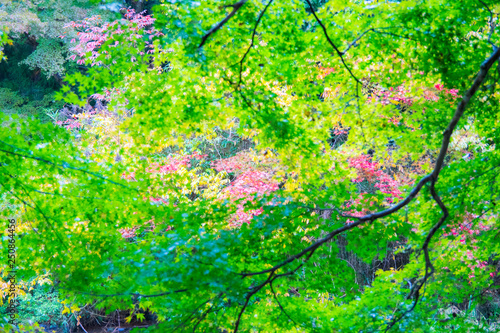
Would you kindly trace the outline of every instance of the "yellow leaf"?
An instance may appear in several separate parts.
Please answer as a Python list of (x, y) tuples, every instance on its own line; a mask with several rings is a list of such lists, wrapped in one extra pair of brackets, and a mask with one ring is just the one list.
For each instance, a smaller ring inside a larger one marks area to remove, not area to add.
[(136, 316), (139, 321), (142, 322), (145, 318), (143, 313), (137, 313)]

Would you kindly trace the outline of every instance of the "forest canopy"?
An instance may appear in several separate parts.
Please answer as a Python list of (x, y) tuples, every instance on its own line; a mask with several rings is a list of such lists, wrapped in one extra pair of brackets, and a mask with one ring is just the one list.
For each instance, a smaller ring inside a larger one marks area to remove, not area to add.
[(215, 1), (176, 0), (107, 2), (76, 0), (0, 0), (0, 123), (0, 212), (3, 226), (0, 271), (0, 331), (38, 331), (53, 327), (61, 332), (117, 324), (152, 332), (497, 332), (500, 327), (500, 223), (498, 218), (500, 146), (500, 6), (496, 0), (428, 1), (249, 0)]

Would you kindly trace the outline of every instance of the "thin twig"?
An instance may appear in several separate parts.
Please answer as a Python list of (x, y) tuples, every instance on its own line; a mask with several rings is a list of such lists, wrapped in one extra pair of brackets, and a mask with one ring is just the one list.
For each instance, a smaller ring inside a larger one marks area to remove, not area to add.
[[(11, 178), (21, 187), (27, 197), (33, 202), (34, 208), (32, 205), (31, 208), (32, 208), (40, 213), (43, 217), (48, 225), (51, 227), (59, 241), (66, 250), (70, 250), (67, 246), (63, 241), (61, 237), (55, 228), (54, 225), (49, 222), (49, 217), (46, 215), (36, 202), (30, 195), (26, 189), (23, 183), (22, 183), (14, 177)], [(52, 218), (50, 218), (50, 220), (56, 221)]]
[(257, 30), (257, 28), (263, 16), (267, 10), (268, 8), (274, 0), (270, 0), (260, 14), (255, 24), (253, 31), (250, 45), (243, 56), (239, 63), (240, 63), (239, 81), (238, 86), (240, 86), (242, 81), (243, 64), (246, 57), (249, 53), (251, 49), (254, 45), (254, 41)]
[[(10, 151), (6, 150), (0, 149), (0, 153), (1, 152), (8, 154), (26, 158), (35, 160), (51, 165), (55, 166), (62, 170), (66, 168), (85, 173), (104, 180), (108, 182), (131, 190), (138, 191), (138, 190), (129, 187), (123, 184), (112, 181), (103, 176), (86, 170), (71, 166), (65, 162), (62, 164), (58, 164), (40, 157), (34, 156), (25, 155)], [(2, 143), (6, 144), (6, 143), (0, 140)]]
[(329, 36), (327, 32), (326, 28), (319, 18), (317, 16), (312, 4), (311, 4), (310, 0), (306, 0), (311, 10), (311, 11), (319, 25), (322, 27), (324, 34), (326, 38), (329, 43), (334, 49), (337, 54), (340, 58), (343, 65), (354, 79), (355, 79), (355, 81), (362, 84), (357, 77), (353, 74), (351, 70), (344, 61), (343, 54), (332, 41)]
[(137, 298), (139, 297), (144, 298), (159, 297), (167, 295), (176, 293), (180, 293), (189, 291), (189, 289), (183, 289), (165, 292), (160, 293), (156, 294), (152, 294), (130, 293), (126, 293), (104, 294), (95, 294), (87, 292), (77, 291), (62, 287), (58, 287), (61, 289), (70, 291), (85, 295), (97, 297), (108, 297), (127, 296), (131, 296)]
[(235, 323), (234, 333), (237, 333), (238, 331), (241, 320), (241, 318), (252, 296), (262, 289), (262, 288), (270, 282), (273, 276), (274, 272), (272, 272), (264, 282), (257, 286), (253, 288), (252, 289), (246, 297), (245, 302), (238, 315), (237, 319)]
[(172, 330), (172, 332), (178, 332), (178, 329), (186, 324), (193, 316), (198, 310), (209, 302), (216, 298), (214, 297), (215, 298), (211, 298), (203, 302), (193, 310), (189, 316)]
[(202, 314), (196, 323), (193, 328), (193, 333), (195, 333), (196, 329), (198, 326), (203, 320), (210, 312), (212, 310), (216, 303), (216, 300), (221, 297), (222, 297), (223, 293), (221, 291), (216, 298), (214, 298), (214, 302), (211, 307), (202, 313)]
[(313, 211), (327, 211), (325, 212), (333, 211), (337, 211), (341, 217), (348, 218), (358, 219), (360, 217), (345, 214), (345, 213), (336, 207), (328, 208), (318, 208), (300, 205), (296, 207), (307, 209)]
[(80, 320), (76, 317), (74, 313), (72, 313), (73, 316), (82, 329), (85, 333), (88, 333), (81, 323), (80, 324)]
[(496, 46), (497, 47), (491, 40), (491, 38), (495, 28), (496, 28), (496, 25), (493, 20), (494, 16), (494, 14), (487, 4), (481, 0), (478, 0), (488, 11), (490, 13), (490, 17), (489, 21), (490, 31), (489, 33), (487, 42), (493, 46), (495, 50)]
[(356, 45), (357, 42), (364, 36), (368, 33), (371, 32), (382, 34), (385, 34), (397, 37), (408, 39), (410, 39), (409, 37), (397, 35), (389, 32), (379, 31), (378, 30), (392, 29), (392, 27), (381, 27), (377, 28), (372, 28), (365, 31), (358, 36), (354, 41), (349, 44), (343, 52), (340, 54), (345, 55), (350, 48)]
[[(295, 325), (296, 326), (301, 326), (286, 312), (281, 303), (278, 299), (276, 293), (273, 288), (272, 281), (271, 281), (269, 285), (270, 285), (270, 289), (282, 313), (284, 313)], [(297, 330), (298, 332), (298, 329)]]

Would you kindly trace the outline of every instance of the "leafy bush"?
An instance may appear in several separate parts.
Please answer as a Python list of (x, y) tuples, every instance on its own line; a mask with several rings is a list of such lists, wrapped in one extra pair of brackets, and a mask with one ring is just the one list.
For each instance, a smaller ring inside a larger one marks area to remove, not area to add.
[(58, 294), (53, 287), (45, 285), (46, 286), (37, 286), (30, 292), (29, 292), (24, 296), (19, 297), (20, 303), (19, 311), (20, 317), (20, 322), (30, 320), (45, 324), (51, 326), (58, 325), (64, 320), (62, 313), (63, 306), (61, 305)]
[(65, 71), (64, 64), (66, 60), (65, 55), (66, 51), (62, 48), (60, 43), (55, 40), (47, 39), (42, 39), (36, 50), (25, 59), (18, 64), (26, 64), (31, 70), (41, 69), (48, 79), (54, 75), (63, 75)]
[(54, 101), (51, 93), (46, 95), (45, 95), (39, 100), (21, 96), (19, 93), (8, 88), (0, 88), (0, 105), (1, 111), (7, 114), (18, 114), (25, 117), (35, 117), (46, 122), (50, 119), (46, 114), (46, 110), (52, 108), (61, 108), (64, 103)]
[[(52, 285), (52, 282), (46, 278), (46, 275), (41, 275), (27, 282), (20, 282), (19, 286), (21, 290), (18, 294), (17, 299), (19, 303), (18, 311), (19, 317), (18, 319), (21, 324), (30, 324), (37, 323), (45, 327), (54, 329), (62, 323), (65, 319), (62, 313), (63, 307), (60, 301), (58, 293)], [(7, 307), (0, 307), (0, 317), (7, 315)]]

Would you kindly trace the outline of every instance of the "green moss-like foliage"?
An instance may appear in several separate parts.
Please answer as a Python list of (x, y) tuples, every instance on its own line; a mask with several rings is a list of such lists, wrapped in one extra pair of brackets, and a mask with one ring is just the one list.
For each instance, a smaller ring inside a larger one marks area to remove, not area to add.
[(45, 76), (49, 79), (55, 75), (63, 75), (65, 71), (64, 64), (66, 60), (66, 50), (58, 41), (51, 39), (42, 39), (36, 50), (32, 53), (24, 60), (19, 63), (27, 65), (32, 70), (40, 69)]
[[(55, 75), (49, 76), (42, 73), (41, 69), (37, 68), (32, 69), (22, 61), (32, 54), (35, 48), (27, 37), (14, 40), (13, 45), (6, 45), (5, 51), (8, 61), (0, 62), (0, 111), (7, 113), (17, 113), (21, 115), (32, 116), (36, 116), (43, 115), (43, 109), (51, 107), (60, 107), (62, 103), (57, 103), (53, 102), (53, 95), (60, 85)], [(64, 71), (75, 71), (75, 67), (65, 65)]]
[[(19, 312), (20, 317), (19, 320), (21, 323), (36, 322), (44, 326), (53, 328), (60, 325), (63, 321), (64, 317), (62, 314), (63, 307), (60, 301), (58, 293), (52, 286), (46, 285), (41, 286), (37, 284), (32, 290), (28, 291), (26, 295), (18, 297), (19, 305)], [(0, 316), (7, 315), (7, 309), (0, 306)]]

